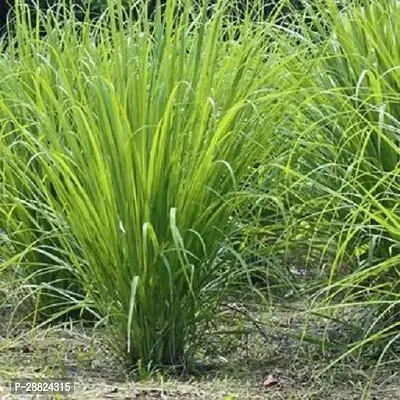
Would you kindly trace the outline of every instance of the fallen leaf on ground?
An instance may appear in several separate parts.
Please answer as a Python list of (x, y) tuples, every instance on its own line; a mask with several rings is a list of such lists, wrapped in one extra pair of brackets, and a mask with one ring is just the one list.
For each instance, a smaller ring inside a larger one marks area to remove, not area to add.
[(267, 390), (269, 390), (277, 388), (279, 385), (280, 387), (280, 381), (272, 375), (268, 375), (268, 376), (263, 383), (263, 388)]

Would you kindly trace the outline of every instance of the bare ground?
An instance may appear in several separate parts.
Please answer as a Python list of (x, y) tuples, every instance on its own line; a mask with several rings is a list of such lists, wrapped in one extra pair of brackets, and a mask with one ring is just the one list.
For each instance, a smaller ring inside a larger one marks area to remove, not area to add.
[[(142, 381), (123, 370), (121, 363), (107, 351), (98, 331), (85, 329), (79, 326), (66, 325), (32, 331), (28, 326), (7, 325), (8, 315), (3, 311), (0, 328), (0, 399), (33, 398), (11, 395), (8, 384), (12, 378), (28, 378), (67, 377), (75, 379), (75, 393), (68, 399), (100, 399), (131, 400), (170, 399), (174, 400), (193, 399), (215, 400), (248, 399), (336, 399), (400, 399), (400, 376), (397, 371), (399, 364), (379, 368), (370, 390), (368, 384), (372, 378), (374, 367), (370, 361), (349, 359), (334, 366), (324, 374), (319, 374), (332, 360), (332, 356), (325, 353), (317, 346), (308, 344), (299, 347), (298, 342), (288, 335), (286, 327), (297, 327), (300, 334), (302, 323), (298, 315), (288, 312), (275, 312), (264, 318), (270, 322), (267, 328), (262, 330), (254, 329), (254, 325), (242, 326), (243, 334), (212, 333), (205, 344), (198, 373), (189, 377), (179, 377), (153, 373)], [(61, 396), (50, 397), (40, 396), (40, 399), (61, 399)]]

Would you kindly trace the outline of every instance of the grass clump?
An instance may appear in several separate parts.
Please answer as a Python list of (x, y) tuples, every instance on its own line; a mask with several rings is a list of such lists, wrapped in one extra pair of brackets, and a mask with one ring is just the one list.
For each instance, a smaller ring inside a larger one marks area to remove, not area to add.
[[(232, 229), (229, 219), (232, 209), (247, 196), (240, 196), (240, 184), (248, 174), (248, 166), (268, 157), (274, 119), (278, 118), (276, 96), (266, 90), (282, 69), (272, 52), (267, 60), (262, 52), (266, 31), (246, 21), (240, 26), (240, 41), (231, 39), (229, 22), (225, 18), (226, 2), (220, 2), (210, 18), (206, 8), (196, 8), (189, 2), (169, 1), (163, 15), (159, 10), (152, 23), (143, 9), (142, 18), (121, 25), (123, 9), (111, 3), (109, 10), (96, 23), (78, 22), (72, 16), (48, 13), (45, 19), (36, 22), (47, 30), (42, 39), (23, 22), (27, 11), (21, 11), (15, 39), (5, 51), (1, 63), (0, 111), (3, 127), (0, 142), (2, 157), (2, 207), (1, 228), (9, 234), (15, 245), (6, 265), (15, 265), (35, 291), (46, 292), (41, 308), (81, 304), (86, 297), (99, 315), (109, 317), (109, 325), (114, 329), (113, 344), (134, 363), (175, 364), (189, 360), (199, 339), (198, 324), (211, 316), (235, 270), (219, 261), (224, 241)], [(183, 7), (177, 15), (178, 4)]]
[[(396, 0), (350, 3), (344, 8), (332, 0), (304, 4), (302, 10), (283, 23), (277, 13), (287, 10), (283, 5), (269, 21), (262, 22), (261, 1), (233, 19), (234, 6), (223, 0), (213, 4), (172, 0), (149, 17), (146, 7), (129, 10), (114, 2), (95, 22), (87, 16), (82, 22), (62, 7), (32, 16), (22, 5), (17, 11), (16, 37), (9, 37), (0, 62), (0, 170), (1, 206), (0, 213), (2, 276), (11, 273), (32, 296), (36, 313), (48, 319), (84, 309), (106, 319), (114, 349), (143, 371), (149, 366), (188, 364), (194, 359), (203, 334), (223, 301), (239, 294), (243, 304), (255, 293), (272, 298), (300, 299), (302, 307), (317, 298), (319, 303), (308, 310), (324, 324), (342, 324), (349, 337), (330, 340), (331, 330), (319, 327), (299, 338), (329, 351), (334, 348), (339, 359), (368, 349), (379, 362), (395, 352), (399, 334), (399, 180), (398, 9)], [(262, 325), (245, 306), (242, 312), (266, 338)]]
[[(398, 239), (399, 157), (400, 153), (398, 135), (399, 120), (398, 109), (398, 45), (397, 40), (398, 2), (388, 0), (381, 2), (365, 2), (342, 13), (329, 1), (332, 34), (318, 45), (308, 43), (309, 49), (291, 68), (289, 81), (302, 82), (290, 128), (297, 133), (292, 150), (277, 166), (283, 175), (279, 184), (293, 219), (286, 234), (293, 238), (304, 225), (301, 240), (307, 243), (308, 251), (306, 258), (319, 280), (324, 303), (318, 311), (340, 319), (341, 309), (346, 308), (354, 310), (361, 333), (349, 348), (354, 351), (368, 347), (380, 361), (390, 349), (395, 350), (399, 335)], [(311, 283), (310, 288), (314, 291), (316, 286)]]

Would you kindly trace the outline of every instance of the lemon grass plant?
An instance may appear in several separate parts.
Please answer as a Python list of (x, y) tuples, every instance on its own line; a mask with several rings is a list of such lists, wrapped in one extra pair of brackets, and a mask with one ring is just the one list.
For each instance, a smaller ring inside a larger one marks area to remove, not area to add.
[(317, 304), (318, 312), (339, 318), (344, 309), (350, 309), (354, 318), (350, 323), (358, 323), (363, 335), (355, 338), (346, 355), (369, 348), (380, 362), (392, 351), (396, 351), (400, 333), (399, 316), (399, 198), (400, 190), (399, 103), (399, 45), (398, 41), (399, 5), (396, 0), (362, 2), (341, 12), (332, 1), (320, 2), (325, 7), (320, 15), (327, 15), (326, 10), (330, 10), (328, 22), (332, 33), (316, 46), (308, 40), (309, 50), (292, 65), (288, 75), (301, 85), (292, 120), (292, 130), (299, 134), (290, 154), (278, 167), (285, 175), (282, 192), (297, 220), (308, 226), (306, 234), (311, 255), (317, 250), (321, 261), (319, 273), (323, 276), (322, 266), (327, 272), (320, 293), (327, 303)]
[[(1, 177), (1, 227), (14, 243), (3, 266), (15, 268), (26, 278), (26, 284), (47, 300), (41, 307), (49, 310), (56, 302), (59, 311), (71, 304), (88, 304), (108, 320), (113, 333), (111, 344), (132, 362), (167, 364), (187, 361), (199, 339), (198, 323), (210, 317), (237, 267), (219, 262), (224, 241), (232, 229), (229, 218), (232, 209), (248, 197), (239, 190), (252, 164), (264, 161), (271, 151), (275, 123), (282, 118), (277, 94), (268, 89), (285, 69), (273, 50), (266, 58), (268, 26), (255, 24), (248, 18), (234, 28), (226, 18), (227, 1), (218, 1), (211, 16), (207, 12), (207, 2), (200, 6), (188, 1), (170, 0), (162, 14), (159, 8), (151, 22), (144, 7), (136, 20), (126, 18), (130, 12), (113, 2), (97, 22), (78, 22), (65, 10), (38, 12), (35, 23), (40, 29), (28, 29), (29, 13), (22, 4), (17, 10), (16, 34), (0, 59)], [(230, 33), (240, 30), (240, 40), (232, 40)]]

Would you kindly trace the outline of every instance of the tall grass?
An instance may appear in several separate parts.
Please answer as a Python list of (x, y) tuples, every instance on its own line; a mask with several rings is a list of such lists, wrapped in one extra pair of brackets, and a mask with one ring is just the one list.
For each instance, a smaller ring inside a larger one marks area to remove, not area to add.
[[(311, 4), (292, 18), (299, 26), (261, 22), (261, 1), (245, 13), (242, 20), (232, 22), (232, 8), (228, 1), (218, 1), (211, 11), (207, 3), (171, 0), (150, 19), (145, 7), (129, 11), (110, 1), (109, 9), (96, 20), (79, 22), (63, 7), (31, 16), (22, 4), (18, 9), (15, 37), (9, 38), (0, 61), (0, 189), (0, 233), (9, 239), (3, 247), (1, 269), (14, 272), (33, 294), (39, 312), (48, 317), (85, 307), (108, 319), (113, 334), (111, 343), (133, 363), (175, 364), (192, 360), (201, 336), (203, 323), (209, 320), (238, 276), (254, 273), (242, 259), (260, 257), (266, 270), (264, 284), (271, 285), (270, 268), (284, 293), (298, 286), (298, 272), (306, 266), (311, 272), (310, 280), (302, 284), (304, 296), (317, 293), (319, 312), (334, 318), (346, 307), (362, 317), (356, 322), (362, 335), (353, 340), (345, 355), (378, 343), (378, 360), (383, 360), (399, 337), (399, 154), (398, 6), (396, 0), (366, 1), (343, 10), (332, 0)], [(242, 246), (232, 252), (227, 244), (235, 240), (239, 228)], [(229, 251), (238, 258), (239, 263), (225, 262)], [(295, 270), (287, 263), (297, 258)]]
[[(349, 347), (349, 353), (368, 347), (380, 361), (392, 350), (399, 337), (399, 263), (399, 172), (400, 163), (399, 133), (398, 42), (399, 7), (396, 1), (387, 0), (378, 2), (364, 1), (361, 6), (350, 8), (343, 13), (331, 2), (327, 2), (331, 11), (326, 20), (332, 33), (317, 45), (306, 39), (310, 50), (294, 62), (288, 74), (289, 78), (302, 83), (296, 101), (297, 106), (287, 127), (297, 134), (291, 153), (285, 160), (275, 165), (283, 174), (279, 186), (292, 217), (286, 234), (292, 237), (299, 233), (299, 227), (306, 226), (301, 238), (308, 243), (308, 257), (320, 266), (315, 272), (323, 279), (320, 293), (326, 301), (318, 310), (331, 316), (338, 315), (346, 308), (353, 310), (354, 315), (361, 315), (360, 321), (353, 318), (352, 323), (358, 323), (362, 333)], [(320, 258), (315, 260), (315, 252)]]
[[(199, 322), (211, 317), (235, 270), (219, 261), (224, 241), (233, 228), (228, 217), (240, 201), (246, 201), (246, 195), (240, 195), (240, 186), (250, 171), (248, 167), (269, 157), (275, 125), (281, 117), (276, 94), (268, 91), (283, 69), (273, 51), (265, 58), (268, 29), (255, 25), (248, 19), (233, 29), (226, 17), (227, 1), (220, 1), (210, 17), (205, 5), (199, 8), (188, 2), (169, 1), (163, 14), (158, 10), (152, 22), (143, 8), (137, 21), (122, 18), (124, 10), (113, 3), (97, 22), (78, 22), (66, 11), (48, 11), (46, 16), (39, 13), (35, 23), (46, 33), (42, 37), (25, 22), (30, 13), (19, 7), (16, 37), (6, 49), (0, 62), (1, 174), (1, 228), (11, 237), (14, 244), (4, 266), (12, 266), (25, 276), (30, 287), (45, 293), (43, 308), (62, 310), (72, 302), (80, 305), (86, 297), (97, 312), (108, 317), (114, 333), (111, 343), (134, 363), (173, 364), (189, 360), (199, 339)], [(240, 41), (230, 37), (239, 30)]]

